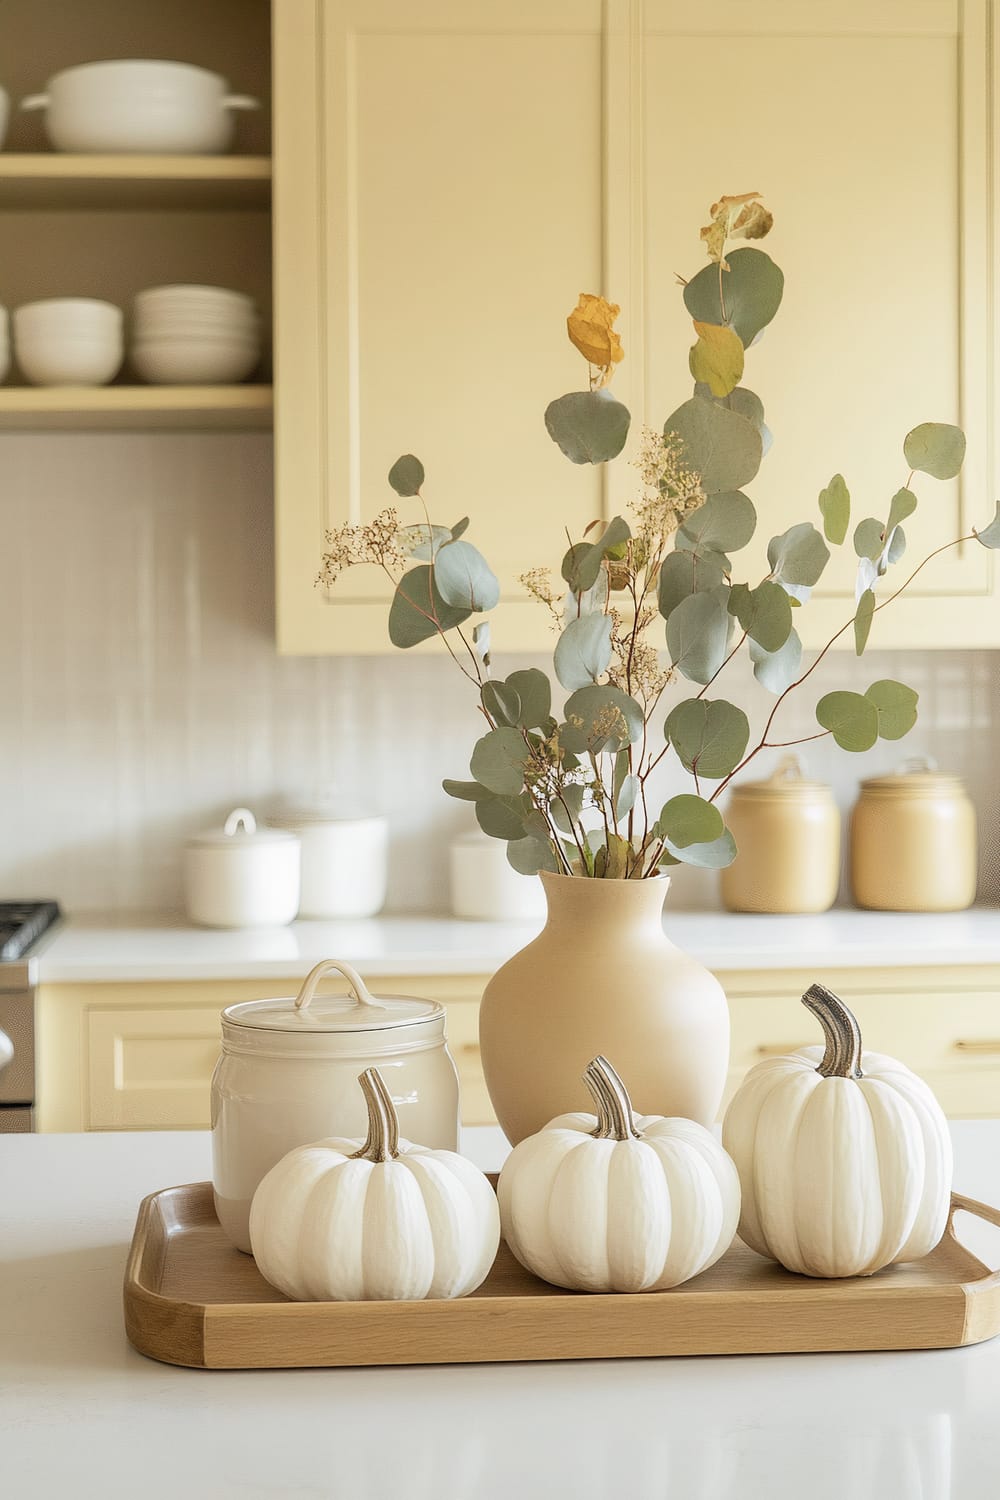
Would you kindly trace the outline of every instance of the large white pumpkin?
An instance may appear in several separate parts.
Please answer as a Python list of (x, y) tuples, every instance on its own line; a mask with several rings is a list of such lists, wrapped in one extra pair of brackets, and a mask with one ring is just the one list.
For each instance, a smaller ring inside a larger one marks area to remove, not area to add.
[(715, 1262), (732, 1243), (739, 1214), (739, 1181), (733, 1164), (708, 1129), (686, 1118), (635, 1117), (624, 1085), (608, 1061), (600, 1056), (588, 1066), (584, 1078), (595, 1100), (598, 1115), (568, 1114), (555, 1118), (542, 1131), (518, 1143), (504, 1165), (497, 1188), (504, 1236), (517, 1259), (538, 1277), (557, 1286), (592, 1292), (635, 1292), (663, 1290), (688, 1280)]
[(947, 1122), (929, 1087), (903, 1064), (882, 1054), (863, 1053), (859, 1025), (846, 1005), (822, 985), (813, 984), (802, 1000), (822, 1024), (827, 1044), (765, 1060), (752, 1068), (726, 1111), (722, 1142), (737, 1165), (742, 1187), (741, 1237), (752, 1249), (796, 1272), (818, 1277), (868, 1275), (891, 1263), (919, 1259), (935, 1247), (945, 1230), (950, 1206), (952, 1151)]
[(483, 1173), (455, 1152), (422, 1148), (399, 1139), (395, 1108), (377, 1068), (359, 1076), (370, 1114), (367, 1141), (329, 1139), (291, 1151), (263, 1178), (251, 1202), (250, 1243), (260, 1272), (275, 1287), (293, 1300), (406, 1300), (464, 1297), (482, 1283), (491, 1268), (499, 1243), (499, 1214), (495, 1193)]

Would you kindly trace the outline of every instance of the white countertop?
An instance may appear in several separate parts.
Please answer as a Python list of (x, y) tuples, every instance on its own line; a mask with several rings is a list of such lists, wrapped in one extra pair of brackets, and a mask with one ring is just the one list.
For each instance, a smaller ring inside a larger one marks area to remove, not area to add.
[[(217, 931), (191, 927), (176, 913), (80, 917), (67, 921), (42, 943), (29, 962), (34, 983), (283, 978), (302, 976), (323, 957), (348, 959), (365, 974), (490, 974), (536, 934), (540, 924), (483, 923), (422, 914), (385, 916), (363, 921), (299, 921), (287, 927), (244, 931)], [(843, 909), (816, 916), (760, 916), (714, 912), (669, 911), (664, 922), (669, 937), (716, 972), (763, 969), (1000, 964), (1000, 909), (982, 907), (959, 913), (930, 915), (868, 912)]]
[[(210, 1176), (209, 1138), (202, 1133), (0, 1136), (0, 1476), (10, 1500), (177, 1500), (252, 1500), (335, 1497), (339, 1500), (610, 1500), (801, 1500), (984, 1500), (994, 1500), (1000, 1489), (1000, 1339), (968, 1349), (924, 1352), (271, 1372), (199, 1372), (169, 1367), (138, 1356), (125, 1341), (120, 1307), (123, 1267), (139, 1200), (157, 1187)], [(1000, 1122), (957, 1122), (956, 1188), (980, 1199), (1000, 1200)], [(466, 1149), (485, 1166), (498, 1165), (498, 1133), (467, 1132)], [(990, 1230), (973, 1247), (993, 1264), (1000, 1262), (1000, 1236)]]

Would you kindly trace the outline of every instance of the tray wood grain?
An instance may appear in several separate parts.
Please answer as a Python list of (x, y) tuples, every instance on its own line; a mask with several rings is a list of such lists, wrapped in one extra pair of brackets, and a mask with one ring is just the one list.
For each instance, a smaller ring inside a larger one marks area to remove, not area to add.
[(414, 1302), (292, 1303), (266, 1283), (252, 1260), (227, 1242), (215, 1216), (211, 1183), (166, 1188), (145, 1198), (140, 1208), (124, 1280), (126, 1336), (140, 1353), (171, 1364), (218, 1369), (427, 1364), (756, 1353), (931, 1349), (983, 1342), (1000, 1332), (1000, 1271), (992, 1272), (955, 1238), (954, 1213), (962, 1209), (1000, 1227), (1000, 1210), (953, 1194), (950, 1224), (939, 1246), (921, 1262), (891, 1267), (871, 1277), (829, 1281), (800, 1277), (758, 1256), (738, 1242), (715, 1266), (679, 1288), (656, 1294), (600, 1295), (562, 1291), (535, 1279), (516, 1262), (504, 1243), (486, 1283), (467, 1299)]

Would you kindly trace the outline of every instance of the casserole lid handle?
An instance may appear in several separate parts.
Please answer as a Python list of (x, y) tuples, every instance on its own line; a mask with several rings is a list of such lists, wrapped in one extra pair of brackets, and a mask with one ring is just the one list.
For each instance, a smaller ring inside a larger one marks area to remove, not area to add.
[(359, 1005), (381, 1010), (387, 1009), (378, 999), (371, 995), (359, 973), (348, 963), (334, 959), (320, 961), (310, 972), (303, 983), (295, 1002), (295, 1011), (306, 1011), (314, 998), (317, 989), (322, 980), (330, 973), (336, 971), (346, 979), (352, 990), (354, 998)]

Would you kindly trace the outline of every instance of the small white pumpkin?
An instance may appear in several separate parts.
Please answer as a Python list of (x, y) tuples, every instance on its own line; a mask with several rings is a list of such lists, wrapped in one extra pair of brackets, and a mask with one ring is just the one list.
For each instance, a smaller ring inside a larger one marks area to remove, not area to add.
[(819, 983), (812, 985), (802, 1001), (822, 1024), (827, 1043), (766, 1060), (752, 1068), (726, 1111), (722, 1138), (739, 1171), (743, 1195), (739, 1234), (752, 1249), (797, 1273), (826, 1278), (868, 1275), (893, 1262), (915, 1260), (929, 1253), (944, 1234), (950, 1207), (952, 1148), (946, 1119), (929, 1087), (898, 1060), (876, 1053), (863, 1054), (859, 1024), (844, 1002)]
[(519, 1262), (540, 1278), (559, 1287), (592, 1292), (637, 1292), (662, 1290), (684, 1282), (713, 1264), (731, 1244), (740, 1212), (739, 1182), (735, 1167), (711, 1133), (691, 1119), (635, 1116), (624, 1084), (606, 1058), (598, 1057), (590, 1063), (583, 1077), (596, 1103), (598, 1115), (564, 1114), (516, 1146), (503, 1167), (497, 1188), (504, 1236)]
[(266, 1280), (291, 1299), (302, 1301), (408, 1300), (463, 1297), (480, 1285), (490, 1270), (499, 1244), (499, 1213), (495, 1194), (484, 1174), (457, 1153), (414, 1146), (399, 1138), (396, 1111), (380, 1073), (372, 1067), (359, 1076), (369, 1115), (367, 1141), (331, 1139), (292, 1150), (265, 1175), (251, 1202), (250, 1239), (255, 1261)]

